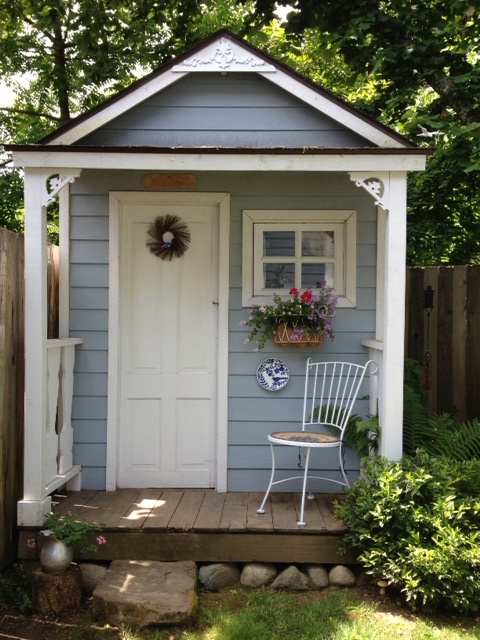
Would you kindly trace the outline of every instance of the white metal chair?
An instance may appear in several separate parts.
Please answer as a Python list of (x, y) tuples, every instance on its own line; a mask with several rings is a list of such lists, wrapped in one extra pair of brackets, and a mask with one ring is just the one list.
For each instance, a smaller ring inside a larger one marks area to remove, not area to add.
[[(270, 433), (267, 440), (270, 442), (272, 458), (272, 470), (269, 485), (261, 505), (256, 513), (265, 514), (265, 504), (273, 486), (289, 481), (303, 479), (300, 520), (296, 522), (298, 526), (304, 526), (305, 495), (308, 486), (309, 499), (314, 499), (309, 486), (309, 479), (325, 480), (350, 487), (344, 467), (344, 433), (347, 426), (364, 377), (366, 373), (373, 374), (379, 369), (373, 359), (362, 365), (345, 362), (314, 362), (308, 357), (306, 371), (302, 426), (301, 431), (279, 431)], [(276, 469), (275, 464), (275, 445), (305, 448), (306, 452), (303, 474), (281, 479), (274, 481)], [(309, 474), (310, 453), (312, 449), (326, 449), (337, 448), (342, 479), (340, 480)], [(324, 426), (330, 433), (311, 430)]]

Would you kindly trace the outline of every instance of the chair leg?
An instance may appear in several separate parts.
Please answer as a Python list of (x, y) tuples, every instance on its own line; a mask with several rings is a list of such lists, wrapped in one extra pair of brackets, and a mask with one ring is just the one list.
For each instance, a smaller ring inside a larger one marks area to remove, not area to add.
[(343, 447), (344, 447), (343, 443), (341, 443), (339, 449), (339, 458), (340, 470), (344, 480), (346, 486), (350, 488), (350, 485), (344, 468), (343, 451)]
[(297, 523), (298, 526), (305, 526), (306, 524), (304, 520), (305, 501), (305, 497), (307, 486), (308, 480), (308, 476), (309, 460), (311, 448), (308, 446), (305, 460), (305, 464), (303, 484), (302, 495), (301, 508), (300, 519)]
[(275, 455), (273, 443), (270, 443), (271, 450), (272, 464), (272, 470), (269, 484), (260, 508), (256, 510), (258, 514), (265, 514), (265, 505), (269, 495), (273, 483), (275, 472)]

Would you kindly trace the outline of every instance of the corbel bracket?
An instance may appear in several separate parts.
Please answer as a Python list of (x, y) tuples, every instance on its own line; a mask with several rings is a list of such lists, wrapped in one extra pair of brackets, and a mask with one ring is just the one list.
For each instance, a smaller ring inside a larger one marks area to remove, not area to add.
[(72, 183), (81, 175), (81, 169), (67, 174), (60, 174), (50, 178), (47, 177), (42, 200), (42, 205), (46, 207), (47, 206), (54, 201), (56, 196), (67, 184)]
[(388, 173), (381, 172), (373, 175), (365, 172), (350, 172), (350, 179), (355, 182), (355, 186), (364, 188), (375, 200), (375, 204), (382, 207), (387, 212), (389, 209), (390, 194), (389, 185), (389, 178)]

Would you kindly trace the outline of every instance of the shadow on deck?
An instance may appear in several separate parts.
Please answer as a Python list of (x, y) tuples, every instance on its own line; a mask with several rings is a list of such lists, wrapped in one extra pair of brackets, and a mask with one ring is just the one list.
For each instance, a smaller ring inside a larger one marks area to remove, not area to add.
[[(245, 562), (306, 563), (345, 564), (355, 562), (355, 553), (340, 554), (339, 545), (347, 528), (334, 517), (334, 501), (343, 499), (341, 494), (315, 494), (315, 500), (307, 500), (305, 515), (306, 527), (297, 527), (297, 522), (300, 509), (300, 494), (284, 493), (272, 493), (266, 507), (267, 511), (263, 516), (256, 513), (264, 494), (257, 493), (218, 493), (212, 490), (123, 489), (113, 492), (87, 490), (54, 494), (52, 502), (54, 511), (78, 513), (79, 517), (102, 525), (107, 544), (100, 546), (97, 552), (77, 553), (74, 558), (108, 561), (115, 559), (170, 561), (189, 560), (200, 562)], [(24, 528), (20, 530), (19, 559), (35, 559), (43, 538), (38, 535), (39, 528)], [(27, 545), (27, 540), (39, 537), (36, 551)]]

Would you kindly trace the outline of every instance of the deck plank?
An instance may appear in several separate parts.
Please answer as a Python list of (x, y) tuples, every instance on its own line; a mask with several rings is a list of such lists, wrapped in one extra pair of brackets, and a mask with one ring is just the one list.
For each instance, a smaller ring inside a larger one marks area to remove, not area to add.
[[(318, 502), (314, 499), (310, 501), (307, 496), (305, 500), (305, 505), (304, 520), (306, 524), (302, 528), (306, 531), (313, 531), (326, 532), (328, 529), (323, 514), (319, 509)], [(293, 494), (293, 500), (299, 518), (301, 511), (301, 504), (302, 494), (300, 493)]]
[(185, 531), (192, 530), (204, 498), (205, 492), (203, 491), (185, 491), (168, 525), (168, 529), (172, 529), (177, 531), (181, 530)]
[(251, 531), (273, 531), (273, 526), (271, 502), (269, 497), (265, 506), (266, 514), (258, 514), (256, 510), (260, 507), (265, 493), (252, 492), (248, 494), (247, 517), (247, 529)]
[(159, 499), (162, 493), (162, 489), (143, 489), (130, 508), (121, 519), (118, 526), (136, 529), (137, 528), (141, 528)]
[(167, 529), (169, 523), (178, 506), (179, 503), (184, 493), (184, 490), (164, 490), (152, 509), (148, 517), (144, 523), (143, 528), (147, 530), (152, 529), (162, 530)]
[[(123, 489), (122, 491), (112, 492), (110, 497), (108, 493), (106, 494), (110, 499), (101, 506), (97, 505), (97, 517), (100, 518), (100, 522), (104, 528), (116, 528), (120, 526), (122, 519), (140, 494), (142, 490), (136, 489)], [(90, 508), (93, 500), (84, 508), (86, 509)]]
[(52, 497), (52, 510), (60, 514), (63, 514), (67, 512), (75, 513), (80, 511), (98, 492), (97, 490), (83, 490), (79, 492), (61, 492), (55, 493)]
[(201, 531), (218, 530), (223, 511), (225, 501), (226, 493), (206, 492), (197, 517), (194, 524), (194, 529), (197, 531), (203, 530)]
[(289, 532), (300, 529), (297, 525), (298, 518), (293, 497), (293, 494), (279, 492), (271, 494), (273, 529), (278, 532)]
[(336, 500), (341, 499), (341, 494), (316, 494), (315, 498), (323, 518), (328, 531), (335, 532), (343, 532), (347, 531), (347, 527), (333, 515), (335, 511), (333, 504)]
[(219, 525), (219, 530), (238, 531), (242, 531), (246, 530), (247, 522), (247, 514), (248, 494), (246, 493), (241, 492), (237, 493), (227, 493), (226, 495), (224, 507), (221, 519)]

